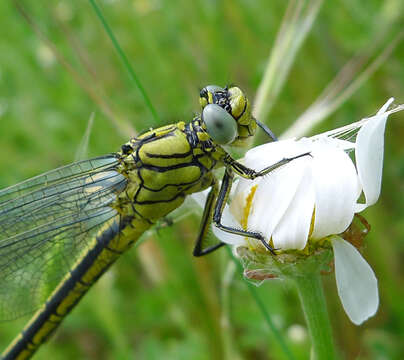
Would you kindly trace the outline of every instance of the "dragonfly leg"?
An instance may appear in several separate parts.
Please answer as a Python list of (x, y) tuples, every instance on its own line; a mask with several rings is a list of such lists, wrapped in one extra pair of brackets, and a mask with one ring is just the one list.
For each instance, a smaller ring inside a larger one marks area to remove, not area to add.
[(234, 174), (231, 168), (227, 168), (225, 172), (219, 194), (216, 202), (215, 209), (213, 216), (213, 221), (216, 227), (226, 232), (238, 235), (255, 239), (259, 241), (274, 255), (276, 255), (275, 251), (265, 240), (264, 236), (260, 232), (249, 231), (229, 226), (223, 225), (221, 222), (222, 214), (230, 192), (233, 180)]
[(229, 154), (223, 160), (226, 166), (225, 174), (219, 191), (216, 179), (213, 183), (206, 202), (201, 224), (200, 232), (193, 252), (193, 256), (202, 256), (212, 252), (225, 244), (221, 242), (208, 248), (203, 248), (203, 244), (212, 221), (220, 229), (226, 232), (255, 239), (261, 242), (272, 254), (276, 255), (275, 249), (270, 246), (261, 233), (253, 231), (249, 231), (229, 226), (223, 225), (221, 222), (223, 211), (229, 196), (235, 172), (245, 178), (252, 180), (259, 176), (263, 176), (288, 163), (293, 160), (306, 156), (310, 156), (310, 153), (305, 153), (289, 158), (285, 158), (272, 165), (267, 167), (260, 171), (256, 171), (247, 167), (233, 159)]
[(266, 175), (275, 170), (285, 165), (290, 162), (299, 158), (307, 156), (311, 156), (311, 152), (305, 152), (307, 153), (300, 154), (296, 156), (288, 158), (284, 158), (277, 162), (259, 171), (252, 169), (247, 167), (235, 160), (229, 155), (226, 155), (223, 161), (228, 169), (230, 168), (236, 173), (244, 178), (252, 180), (258, 177)]
[(210, 253), (226, 244), (220, 242), (217, 244), (210, 246), (206, 248), (203, 247), (204, 240), (206, 239), (212, 219), (214, 209), (219, 189), (218, 184), (216, 179), (214, 179), (211, 186), (211, 189), (206, 200), (199, 233), (193, 252), (193, 255), (197, 257), (209, 254)]

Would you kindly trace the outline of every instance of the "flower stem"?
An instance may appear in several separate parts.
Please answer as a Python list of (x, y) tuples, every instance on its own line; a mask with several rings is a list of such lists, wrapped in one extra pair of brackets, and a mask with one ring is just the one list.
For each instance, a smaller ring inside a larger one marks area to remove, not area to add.
[(331, 360), (336, 358), (334, 345), (332, 336), (332, 332), (326, 305), (320, 274), (315, 272), (304, 273), (302, 276), (294, 276), (293, 279), (298, 291), (304, 312), (311, 339), (312, 343), (312, 360), (319, 360), (326, 359)]

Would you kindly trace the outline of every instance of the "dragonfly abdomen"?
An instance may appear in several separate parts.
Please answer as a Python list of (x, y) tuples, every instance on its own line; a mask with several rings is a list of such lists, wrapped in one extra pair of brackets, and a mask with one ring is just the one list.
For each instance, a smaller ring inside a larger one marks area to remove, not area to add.
[(21, 359), (29, 358), (59, 325), (65, 317), (83, 297), (91, 287), (118, 258), (124, 252), (131, 246), (150, 225), (142, 221), (130, 219), (123, 219), (118, 216), (105, 224), (88, 248), (53, 292), (16, 339), (10, 345), (2, 355), (2, 360)]

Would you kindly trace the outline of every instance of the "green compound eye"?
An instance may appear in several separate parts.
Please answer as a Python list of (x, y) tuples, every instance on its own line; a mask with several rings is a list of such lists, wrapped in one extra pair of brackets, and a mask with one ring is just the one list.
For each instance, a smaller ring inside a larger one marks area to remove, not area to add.
[(208, 133), (215, 142), (222, 145), (228, 144), (234, 141), (237, 135), (237, 124), (233, 117), (225, 110), (218, 105), (214, 104), (207, 104), (203, 110), (202, 115), (202, 119), (206, 125)]

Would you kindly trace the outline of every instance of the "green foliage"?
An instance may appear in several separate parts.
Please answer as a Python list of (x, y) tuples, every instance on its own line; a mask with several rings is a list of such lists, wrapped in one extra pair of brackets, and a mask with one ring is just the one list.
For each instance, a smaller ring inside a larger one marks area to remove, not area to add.
[[(20, 2), (43, 34), (53, 43), (59, 54), (72, 65), (76, 75), (66, 70), (17, 9), (14, 2), (0, 2), (0, 145), (0, 188), (72, 161), (84, 135), (91, 113), (96, 112), (89, 142), (88, 157), (116, 151), (131, 135), (122, 136), (121, 126), (129, 125), (137, 130), (181, 120), (190, 120), (198, 108), (198, 90), (207, 84), (237, 83), (253, 99), (264, 72), (268, 56), (286, 8), (284, 1), (141, 0), (97, 1), (162, 122), (157, 123), (127, 73), (89, 1), (50, 1)], [(235, 359), (287, 359), (237, 271), (230, 285), (228, 302), (222, 299), (223, 278), (229, 258), (224, 250), (206, 258), (194, 259), (191, 254), (199, 222), (196, 216), (156, 233), (134, 250), (124, 255), (90, 292), (62, 325), (53, 338), (38, 351), (37, 359)], [(337, 345), (342, 358), (397, 358), (403, 353), (404, 301), (402, 256), (404, 249), (404, 204), (403, 200), (404, 156), (404, 114), (391, 116), (386, 131), (385, 167), (381, 200), (364, 214), (373, 227), (366, 240), (364, 255), (373, 268), (379, 280), (381, 305), (377, 316), (358, 328), (349, 322), (338, 299), (333, 275), (324, 276), (326, 295)], [(348, 60), (358, 52), (368, 50), (374, 41), (384, 33), (386, 45), (392, 38), (404, 12), (400, 0), (381, 1), (374, 0), (365, 2), (325, 2), (311, 31), (299, 54), (267, 122), (276, 134), (282, 133), (310, 105)], [(392, 95), (398, 103), (404, 103), (404, 46), (401, 42), (384, 64), (351, 98), (315, 131), (330, 129), (373, 114)], [(290, 336), (292, 324), (305, 324), (296, 294), (280, 282), (274, 281), (256, 289), (296, 359), (308, 359), (309, 339)], [(0, 349), (4, 348), (23, 326), (24, 320), (0, 324)], [(77, 81), (79, 77), (98, 99), (94, 101)]]

